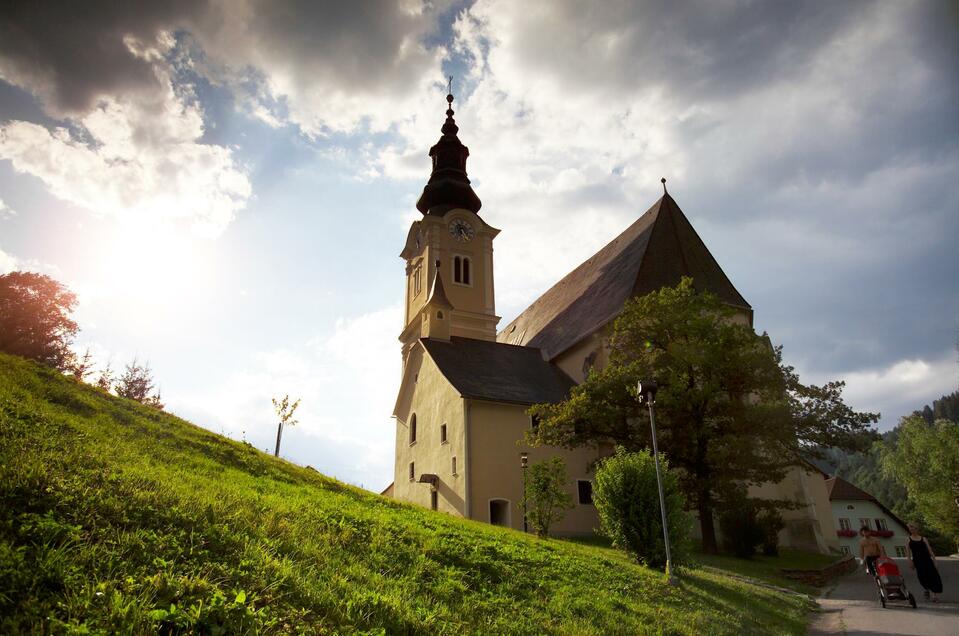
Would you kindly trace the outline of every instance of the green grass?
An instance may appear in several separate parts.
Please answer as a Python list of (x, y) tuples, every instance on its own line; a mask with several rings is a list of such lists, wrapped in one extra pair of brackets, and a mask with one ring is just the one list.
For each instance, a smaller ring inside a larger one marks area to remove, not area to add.
[(694, 557), (695, 561), (708, 569), (727, 571), (807, 594), (815, 594), (819, 591), (815, 587), (785, 578), (781, 573), (780, 569), (819, 569), (839, 560), (839, 556), (805, 552), (781, 548), (779, 557), (756, 555), (747, 561), (730, 555), (712, 555), (698, 552)]
[(533, 537), (396, 503), (261, 453), (248, 445), (228, 440), (172, 416), (101, 392), (25, 361), (0, 354), (0, 633), (241, 633), (720, 634), (805, 633), (809, 600), (751, 585), (710, 568), (685, 570), (680, 586), (669, 587), (661, 574), (640, 567), (618, 552), (601, 547)]

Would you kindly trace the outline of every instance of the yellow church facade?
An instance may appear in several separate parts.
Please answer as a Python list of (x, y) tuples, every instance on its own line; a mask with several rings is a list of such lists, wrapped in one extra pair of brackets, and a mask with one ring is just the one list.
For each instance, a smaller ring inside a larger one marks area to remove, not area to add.
[[(466, 174), (467, 148), (459, 141), (451, 103), (439, 142), (430, 149), (433, 172), (416, 206), (424, 216), (412, 224), (401, 256), (406, 264), (405, 322), (401, 333), (403, 374), (393, 413), (396, 423), (394, 481), (383, 494), (442, 512), (523, 530), (523, 454), (531, 464), (556, 455), (564, 458), (574, 507), (550, 531), (557, 535), (593, 534), (600, 523), (591, 499), (595, 461), (613, 451), (605, 445), (572, 449), (527, 446), (523, 438), (534, 424), (526, 410), (535, 403), (563, 401), (572, 386), (583, 381), (590, 369), (605, 366), (607, 332), (629, 298), (677, 283), (683, 275), (692, 277), (696, 286), (717, 294), (751, 324), (753, 310), (729, 281), (671, 196), (665, 194), (626, 230), (542, 295), (507, 326), (498, 331), (493, 274), (493, 243), (500, 230), (490, 226), (479, 215), (481, 204)], [(782, 511), (787, 523), (781, 537), (783, 545), (823, 551), (839, 549), (823, 474), (811, 468), (793, 470), (782, 482), (754, 488), (755, 494), (798, 501), (798, 509)]]

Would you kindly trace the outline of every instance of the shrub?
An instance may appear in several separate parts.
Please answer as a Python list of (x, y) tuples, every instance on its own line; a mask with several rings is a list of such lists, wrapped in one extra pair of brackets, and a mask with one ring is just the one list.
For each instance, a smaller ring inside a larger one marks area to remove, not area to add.
[(723, 536), (724, 547), (738, 557), (748, 559), (755, 554), (756, 546), (764, 542), (765, 534), (764, 528), (759, 518), (757, 506), (743, 494), (726, 503), (726, 508), (719, 517), (720, 525)]
[(785, 526), (782, 516), (778, 511), (767, 509), (760, 514), (758, 520), (763, 532), (763, 539), (761, 543), (762, 553), (767, 556), (778, 556), (779, 552), (779, 547), (778, 543), (779, 533)]
[(537, 535), (543, 537), (548, 536), (550, 526), (562, 519), (566, 510), (572, 507), (572, 499), (567, 490), (568, 484), (565, 464), (560, 457), (554, 458), (530, 465), (525, 480), (525, 492), (522, 504), (526, 509), (526, 515), (529, 526)]
[[(663, 567), (666, 562), (666, 556), (654, 458), (648, 450), (629, 452), (617, 447), (616, 454), (603, 461), (597, 469), (593, 494), (593, 500), (600, 517), (602, 533), (612, 540), (613, 545), (627, 551), (639, 562), (652, 567)], [(676, 475), (668, 469), (668, 462), (661, 456), (661, 467), (673, 566), (684, 563), (689, 553), (689, 519), (684, 510), (685, 504)]]

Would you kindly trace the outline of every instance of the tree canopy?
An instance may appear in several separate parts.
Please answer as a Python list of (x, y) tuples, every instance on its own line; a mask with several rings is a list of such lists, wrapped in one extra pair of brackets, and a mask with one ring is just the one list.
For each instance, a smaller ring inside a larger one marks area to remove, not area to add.
[[(609, 363), (602, 370), (596, 370), (561, 403), (535, 405), (531, 410), (541, 424), (530, 434), (531, 442), (571, 447), (612, 443), (633, 451), (650, 446), (649, 417), (636, 401), (635, 388), (638, 381), (654, 379), (660, 386), (655, 405), (660, 446), (669, 456), (673, 467), (678, 469), (684, 497), (698, 510), (704, 550), (716, 551), (713, 511), (740, 496), (747, 485), (779, 481), (815, 446), (833, 446), (852, 450), (865, 448), (874, 437), (870, 425), (878, 420), (878, 414), (855, 412), (842, 401), (843, 382), (830, 382), (820, 386), (802, 384), (793, 368), (783, 363), (781, 347), (774, 347), (765, 335), (758, 336), (742, 315), (708, 292), (698, 292), (686, 277), (678, 285), (630, 300), (614, 324), (608, 341)], [(789, 504), (782, 501), (764, 501), (770, 506)]]
[(885, 445), (880, 446), (883, 471), (904, 486), (920, 515), (938, 531), (951, 538), (955, 545), (959, 548), (959, 424), (944, 418), (929, 424), (922, 417), (914, 415), (903, 419), (899, 429), (898, 441), (895, 446)]
[(43, 274), (28, 272), (16, 271), (0, 276), (0, 351), (24, 357), (63, 370), (69, 370), (75, 357), (69, 347), (78, 330), (78, 325), (69, 317), (77, 302), (76, 296), (59, 282)]

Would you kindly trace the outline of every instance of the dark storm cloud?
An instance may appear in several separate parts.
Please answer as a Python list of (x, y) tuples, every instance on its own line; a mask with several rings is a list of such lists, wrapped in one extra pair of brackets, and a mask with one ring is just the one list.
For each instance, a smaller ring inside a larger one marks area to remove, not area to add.
[[(95, 106), (97, 98), (163, 89), (154, 69), (155, 61), (134, 52), (138, 46), (147, 49), (155, 46), (162, 35), (186, 36), (186, 43), (197, 46), (196, 56), (217, 81), (261, 82), (294, 101), (309, 92), (377, 94), (388, 90), (395, 96), (411, 91), (434, 59), (420, 44), (433, 24), (433, 17), (390, 1), (362, 3), (246, 0), (216, 1), (175, 1), (167, 2), (8, 2), (0, 13), (0, 78), (35, 93), (49, 113), (59, 116), (82, 115)], [(317, 101), (311, 98), (300, 109), (310, 110)]]
[(124, 41), (124, 37), (133, 37), (145, 43), (153, 43), (160, 32), (174, 27), (199, 6), (199, 2), (35, 2), (6, 2), (0, 13), (0, 77), (37, 93), (51, 114), (69, 115), (88, 112), (99, 96), (158, 89), (159, 85), (149, 62), (132, 54)]

